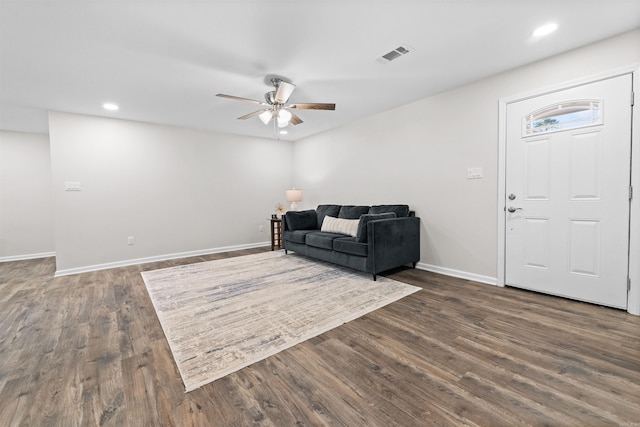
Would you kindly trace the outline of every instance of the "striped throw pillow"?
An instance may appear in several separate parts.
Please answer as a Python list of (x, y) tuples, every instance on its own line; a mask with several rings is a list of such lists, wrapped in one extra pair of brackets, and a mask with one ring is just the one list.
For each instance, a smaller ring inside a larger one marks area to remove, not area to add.
[(321, 231), (345, 234), (351, 236), (356, 237), (357, 233), (358, 226), (360, 219), (345, 219), (332, 217), (327, 215), (325, 216), (322, 224)]

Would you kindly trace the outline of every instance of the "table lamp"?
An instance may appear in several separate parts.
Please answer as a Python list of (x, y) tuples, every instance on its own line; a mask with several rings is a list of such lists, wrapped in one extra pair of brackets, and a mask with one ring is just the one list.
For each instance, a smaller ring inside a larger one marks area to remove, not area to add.
[(301, 201), (302, 199), (302, 191), (299, 189), (294, 188), (286, 190), (286, 200), (291, 203), (290, 208), (291, 206), (291, 210), (296, 210), (297, 206), (297, 202)]

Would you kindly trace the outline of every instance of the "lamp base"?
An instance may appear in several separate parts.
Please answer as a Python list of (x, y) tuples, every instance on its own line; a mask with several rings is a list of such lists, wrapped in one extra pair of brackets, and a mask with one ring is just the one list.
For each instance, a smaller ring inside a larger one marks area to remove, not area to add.
[(297, 202), (292, 202), (290, 206), (290, 210), (296, 211), (297, 209)]

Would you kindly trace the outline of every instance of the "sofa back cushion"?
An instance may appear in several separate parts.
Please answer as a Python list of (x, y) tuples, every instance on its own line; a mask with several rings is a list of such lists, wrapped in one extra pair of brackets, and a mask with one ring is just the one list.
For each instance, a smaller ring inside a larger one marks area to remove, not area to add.
[(392, 204), (390, 205), (372, 205), (368, 212), (370, 214), (378, 214), (391, 212), (395, 213), (397, 217), (409, 217), (409, 206), (402, 204)]
[(370, 206), (361, 206), (345, 205), (340, 208), (338, 218), (351, 219), (359, 219), (361, 215), (369, 213)]
[(338, 217), (339, 212), (341, 207), (340, 205), (324, 204), (326, 205), (320, 205), (316, 208), (317, 220), (317, 227), (319, 230), (322, 226), (324, 218), (327, 215), (334, 217)]
[(387, 212), (389, 213), (373, 214), (365, 214), (360, 217), (357, 229), (356, 237), (356, 241), (360, 243), (367, 243), (367, 222), (374, 220), (383, 219), (396, 218), (396, 214), (393, 212)]
[(305, 210), (303, 211), (290, 211), (285, 214), (286, 221), (287, 227), (290, 231), (303, 230), (308, 230), (317, 229), (317, 216), (315, 210)]
[(344, 234), (355, 237), (357, 232), (359, 221), (358, 219), (351, 219), (337, 218), (327, 215), (324, 219), (321, 229), (321, 231), (325, 232), (338, 233)]

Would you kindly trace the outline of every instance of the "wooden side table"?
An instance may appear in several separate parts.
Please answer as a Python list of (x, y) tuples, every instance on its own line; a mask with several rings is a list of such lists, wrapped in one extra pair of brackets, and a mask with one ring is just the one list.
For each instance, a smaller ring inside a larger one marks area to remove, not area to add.
[(272, 251), (277, 247), (279, 250), (282, 246), (282, 220), (278, 218), (270, 218), (271, 240), (271, 249)]

